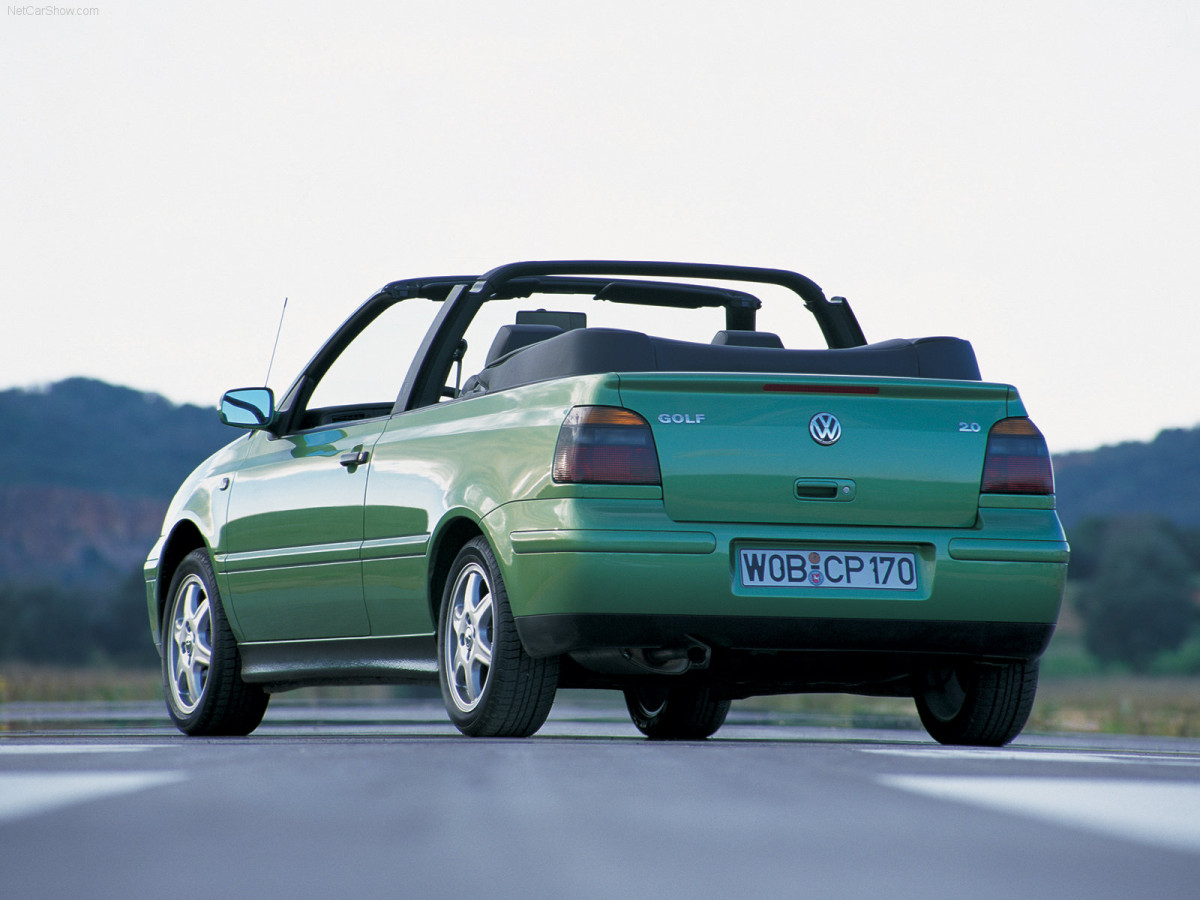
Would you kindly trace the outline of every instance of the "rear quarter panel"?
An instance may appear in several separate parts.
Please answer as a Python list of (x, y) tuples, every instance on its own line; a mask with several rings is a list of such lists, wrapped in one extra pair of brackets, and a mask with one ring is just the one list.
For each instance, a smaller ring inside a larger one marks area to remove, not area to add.
[(363, 560), (364, 589), (372, 634), (403, 635), (428, 633), (435, 628), (428, 586), (428, 565), (442, 530), (452, 520), (466, 518), (488, 533), (484, 518), (499, 507), (513, 501), (561, 495), (565, 491), (550, 480), (553, 455), (561, 423), (574, 404), (619, 404), (616, 376), (599, 375), (541, 383), (418, 409), (394, 417), (375, 446), (366, 496)]

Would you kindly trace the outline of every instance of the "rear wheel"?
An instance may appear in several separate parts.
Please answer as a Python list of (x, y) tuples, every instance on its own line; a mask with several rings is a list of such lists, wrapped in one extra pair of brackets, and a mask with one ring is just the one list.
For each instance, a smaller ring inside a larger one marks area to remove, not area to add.
[(968, 664), (928, 672), (915, 700), (922, 723), (931, 737), (944, 745), (1002, 746), (1015, 738), (1026, 724), (1035, 698), (1038, 678), (1038, 662), (1033, 661), (1007, 664)]
[(170, 587), (167, 614), (163, 623), (163, 678), (168, 710), (176, 726), (187, 735), (247, 735), (260, 724), (270, 697), (260, 687), (242, 682), (236, 640), (227, 623), (207, 552), (201, 549), (188, 554), (176, 571)]
[(671, 686), (651, 682), (626, 690), (624, 694), (630, 716), (635, 726), (651, 740), (702, 740), (714, 734), (723, 724), (730, 708), (731, 701), (715, 699), (709, 688), (693, 686)]
[(557, 657), (536, 659), (526, 654), (517, 633), (504, 586), (492, 549), (481, 536), (465, 544), (452, 565), (443, 596), (438, 625), (439, 681), (448, 716), (460, 731), (471, 736), (529, 737), (545, 723), (556, 694), (559, 670)]

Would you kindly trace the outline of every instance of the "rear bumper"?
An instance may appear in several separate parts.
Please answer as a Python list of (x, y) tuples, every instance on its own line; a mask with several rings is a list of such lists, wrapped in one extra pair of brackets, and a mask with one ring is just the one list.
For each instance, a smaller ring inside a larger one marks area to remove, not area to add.
[(762, 651), (848, 651), (876, 654), (1033, 660), (1044, 652), (1055, 630), (1054, 623), (969, 622), (946, 622), (785, 617), (612, 615), (598, 614), (551, 614), (520, 617), (516, 624), (526, 651), (535, 656), (550, 656), (568, 652), (626, 647), (675, 647), (684, 638), (719, 649)]
[[(981, 509), (974, 528), (823, 527), (673, 522), (659, 500), (642, 497), (551, 499), (506, 504), (485, 518), (524, 646), (537, 656), (606, 648), (669, 647), (694, 639), (718, 648), (972, 655), (1033, 659), (1043, 652), (1058, 619), (1070, 552), (1054, 509)], [(898, 550), (914, 553), (920, 578), (917, 590), (744, 587), (736, 571), (739, 545), (807, 548)]]
[[(539, 500), (507, 504), (485, 519), (500, 563), (519, 632), (528, 652), (540, 656), (606, 648), (669, 647), (693, 639), (717, 648), (783, 651), (843, 651), (1033, 659), (1044, 651), (1058, 618), (1065, 582), (1069, 548), (1054, 510), (981, 508), (975, 527), (967, 529), (675, 523), (666, 516), (660, 501), (632, 498)], [(842, 550), (901, 550), (914, 554), (920, 576), (917, 590), (744, 587), (736, 570), (739, 546)]]

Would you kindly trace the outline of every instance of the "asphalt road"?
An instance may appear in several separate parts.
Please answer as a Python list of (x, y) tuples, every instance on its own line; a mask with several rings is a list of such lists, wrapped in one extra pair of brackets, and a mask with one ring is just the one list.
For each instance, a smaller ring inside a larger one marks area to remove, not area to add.
[(530, 740), (471, 740), (452, 731), (439, 704), (424, 701), (383, 706), (272, 707), (262, 728), (246, 739), (187, 739), (172, 730), (157, 707), (0, 707), (0, 896), (7, 898), (277, 897), (824, 898), (1200, 898), (1200, 740), (1026, 735), (1002, 751), (941, 748), (916, 731), (838, 728), (738, 711), (713, 740), (668, 745), (641, 740), (618, 707), (579, 702), (564, 692), (544, 730)]

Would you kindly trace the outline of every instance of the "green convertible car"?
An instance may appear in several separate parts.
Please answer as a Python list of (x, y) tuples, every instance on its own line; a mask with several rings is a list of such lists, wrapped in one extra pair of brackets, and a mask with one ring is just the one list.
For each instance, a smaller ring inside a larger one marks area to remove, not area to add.
[(654, 262), (559, 261), (511, 263), (481, 275), (391, 282), (366, 301), (315, 355), (280, 400), (263, 386), (229, 391), (221, 400), (221, 419), (247, 432), (201, 464), (178, 491), (145, 568), (150, 625), (161, 654), (168, 709), (178, 728), (191, 735), (247, 734), (260, 723), (271, 693), (313, 684), (439, 683), (452, 723), (469, 736), (529, 736), (544, 723), (559, 686), (622, 690), (634, 725), (652, 739), (701, 739), (721, 727), (732, 699), (773, 693), (830, 692), (913, 697), (927, 732), (942, 743), (1001, 745), (1021, 732), (1036, 694), (1038, 663), (1057, 622), (1069, 552), (1056, 512), (1050, 454), (1012, 386), (982, 381), (971, 344), (950, 336), (867, 342), (848, 304), (797, 273), (775, 269)]

